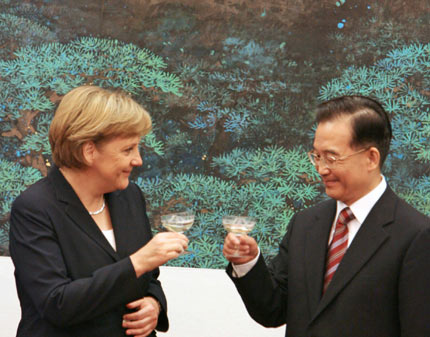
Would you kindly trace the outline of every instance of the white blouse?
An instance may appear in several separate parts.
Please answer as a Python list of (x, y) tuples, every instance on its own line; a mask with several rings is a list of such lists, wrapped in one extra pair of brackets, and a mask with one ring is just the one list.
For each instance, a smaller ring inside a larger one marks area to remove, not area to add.
[(109, 229), (111, 230), (102, 230), (102, 232), (115, 251), (116, 251), (116, 245), (114, 233), (113, 229)]

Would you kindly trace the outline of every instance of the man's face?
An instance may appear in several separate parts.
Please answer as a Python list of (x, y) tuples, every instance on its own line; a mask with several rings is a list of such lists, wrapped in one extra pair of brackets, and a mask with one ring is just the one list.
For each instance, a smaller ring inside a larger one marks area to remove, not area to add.
[(369, 163), (367, 150), (356, 154), (361, 148), (352, 148), (350, 145), (352, 131), (350, 121), (347, 117), (342, 117), (334, 120), (320, 123), (316, 129), (314, 141), (314, 152), (322, 157), (329, 155), (339, 158), (354, 154), (344, 160), (338, 160), (333, 167), (330, 168), (325, 165), (324, 161), (320, 161), (316, 168), (321, 177), (325, 187), (326, 194), (333, 199), (341, 201), (348, 205), (350, 205), (372, 190), (374, 188), (372, 179), (368, 167)]

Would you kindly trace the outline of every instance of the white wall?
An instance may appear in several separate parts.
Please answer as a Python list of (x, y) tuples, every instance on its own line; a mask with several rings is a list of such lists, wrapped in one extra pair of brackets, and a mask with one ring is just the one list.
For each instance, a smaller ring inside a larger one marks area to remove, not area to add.
[(10, 337), (15, 336), (16, 328), (18, 324), (20, 316), (20, 310), (19, 303), (16, 292), (15, 282), (13, 274), (14, 268), (10, 258), (6, 257), (0, 257), (0, 329), (2, 337)]
[[(161, 337), (284, 337), (285, 328), (267, 329), (254, 322), (248, 315), (244, 306), (232, 283), (227, 276), (224, 270), (162, 267), (160, 278), (168, 300), (170, 327), (168, 333), (157, 333)], [(19, 302), (17, 298), (13, 274), (13, 265), (9, 257), (0, 257), (0, 337), (14, 337), (20, 314)]]

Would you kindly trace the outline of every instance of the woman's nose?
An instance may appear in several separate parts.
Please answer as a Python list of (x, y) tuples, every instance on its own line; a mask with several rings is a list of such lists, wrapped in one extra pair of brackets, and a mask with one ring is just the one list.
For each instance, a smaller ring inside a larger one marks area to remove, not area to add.
[(135, 166), (141, 166), (143, 163), (139, 150), (137, 149), (135, 152), (135, 153), (131, 162), (132, 165)]

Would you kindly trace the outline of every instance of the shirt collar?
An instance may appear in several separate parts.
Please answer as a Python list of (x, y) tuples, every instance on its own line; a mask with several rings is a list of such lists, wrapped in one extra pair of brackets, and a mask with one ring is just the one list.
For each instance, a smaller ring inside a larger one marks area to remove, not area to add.
[[(364, 196), (349, 206), (357, 221), (362, 224), (373, 207), (380, 198), (387, 188), (387, 184), (384, 176), (381, 175), (382, 178), (380, 182), (374, 189)], [(337, 205), (336, 220), (341, 210), (348, 206), (341, 201), (337, 200)]]

